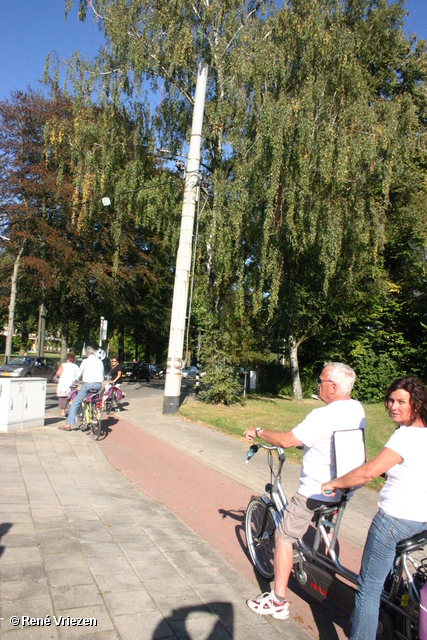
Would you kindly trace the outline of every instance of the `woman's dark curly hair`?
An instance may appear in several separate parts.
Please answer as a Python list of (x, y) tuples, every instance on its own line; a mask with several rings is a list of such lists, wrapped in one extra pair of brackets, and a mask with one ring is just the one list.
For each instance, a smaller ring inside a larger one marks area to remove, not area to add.
[(427, 390), (420, 378), (410, 376), (406, 376), (393, 382), (388, 388), (384, 397), (384, 403), (387, 410), (389, 410), (388, 405), (391, 394), (398, 389), (402, 389), (408, 392), (410, 396), (410, 403), (412, 411), (411, 418), (413, 422), (416, 418), (420, 418), (426, 428), (427, 424)]

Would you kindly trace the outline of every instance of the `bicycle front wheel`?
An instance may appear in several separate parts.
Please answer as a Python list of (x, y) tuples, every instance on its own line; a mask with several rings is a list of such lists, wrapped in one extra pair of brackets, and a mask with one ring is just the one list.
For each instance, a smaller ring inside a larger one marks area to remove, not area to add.
[(78, 427), (83, 431), (87, 429), (84, 404), (82, 402), (79, 407), (76, 415)]
[(247, 545), (253, 563), (258, 572), (266, 579), (271, 580), (274, 576), (275, 523), (271, 511), (265, 503), (259, 498), (253, 498), (249, 504), (246, 513), (245, 524)]
[(91, 421), (90, 428), (91, 434), (94, 440), (98, 440), (101, 434), (101, 410), (95, 407), (93, 409), (93, 416)]

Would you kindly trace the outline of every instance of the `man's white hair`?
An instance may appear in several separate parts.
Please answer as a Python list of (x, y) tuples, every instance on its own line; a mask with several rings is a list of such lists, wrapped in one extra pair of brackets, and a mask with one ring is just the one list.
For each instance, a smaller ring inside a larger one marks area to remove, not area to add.
[(338, 385), (343, 393), (350, 396), (352, 390), (356, 379), (356, 375), (353, 369), (349, 366), (345, 364), (336, 362), (326, 362), (323, 368), (330, 368), (327, 374), (328, 380)]
[(86, 356), (88, 357), (93, 354), (95, 353), (95, 352), (94, 348), (90, 346), (86, 346), (85, 349)]

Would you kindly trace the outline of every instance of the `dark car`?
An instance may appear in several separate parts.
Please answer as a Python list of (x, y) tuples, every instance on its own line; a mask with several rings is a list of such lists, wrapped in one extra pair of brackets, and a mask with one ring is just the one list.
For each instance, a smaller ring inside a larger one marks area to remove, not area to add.
[(0, 377), (40, 377), (45, 378), (49, 381), (54, 382), (55, 377), (58, 367), (56, 361), (50, 358), (21, 356), (14, 358), (7, 364), (0, 367)]
[(148, 382), (149, 381), (151, 380), (152, 374), (151, 369), (151, 365), (147, 363), (141, 363), (139, 364), (138, 375), (138, 379), (144, 380)]
[(125, 362), (123, 365), (122, 371), (123, 381), (135, 381), (138, 379), (139, 363), (135, 362)]

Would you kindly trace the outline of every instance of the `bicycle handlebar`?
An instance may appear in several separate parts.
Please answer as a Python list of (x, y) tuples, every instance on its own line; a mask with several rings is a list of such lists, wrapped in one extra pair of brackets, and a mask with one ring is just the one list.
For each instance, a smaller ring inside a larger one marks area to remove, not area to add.
[(283, 452), (283, 448), (278, 446), (273, 445), (259, 444), (258, 445), (254, 444), (253, 443), (247, 453), (247, 457), (246, 464), (250, 461), (253, 456), (257, 453), (260, 448), (263, 449), (270, 451), (276, 450), (278, 452), (279, 456), (284, 453)]

